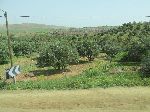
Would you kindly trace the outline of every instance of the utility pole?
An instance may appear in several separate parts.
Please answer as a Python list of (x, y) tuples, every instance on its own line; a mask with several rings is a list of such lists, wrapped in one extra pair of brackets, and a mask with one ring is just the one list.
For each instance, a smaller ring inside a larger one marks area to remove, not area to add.
[[(5, 19), (6, 23), (6, 29), (8, 41), (8, 48), (10, 61), (11, 67), (9, 68), (13, 67), (13, 52), (11, 38), (9, 32), (8, 19), (7, 12), (3, 10), (0, 9), (0, 12), (1, 10), (4, 14)], [(19, 16), (22, 17), (31, 17), (29, 16)], [(1, 15), (0, 17), (2, 17)]]
[[(11, 66), (10, 68), (13, 67), (13, 61), (12, 57), (13, 57), (12, 51), (11, 38), (9, 34), (8, 21), (8, 19), (7, 12), (1, 9), (0, 10), (1, 11), (5, 14), (4, 15), (6, 23), (6, 29), (8, 41), (8, 49), (9, 55)], [(1, 15), (0, 17), (2, 17)]]
[[(13, 63), (13, 52), (11, 38), (9, 33), (8, 20), (7, 12), (3, 10), (0, 9), (0, 12), (1, 10), (4, 14), (4, 15), (6, 22), (6, 27), (8, 42), (8, 47), (9, 55), (11, 66), (8, 70), (7, 68), (6, 75), (6, 77), (9, 76), (7, 77), (12, 76), (14, 83), (15, 85), (16, 83), (16, 74), (19, 73), (20, 73), (20, 71), (16, 73), (15, 72), (15, 76), (12, 72), (13, 71), (14, 71)], [(30, 17), (28, 16), (19, 16), (22, 17)], [(9, 72), (11, 72), (11, 73), (10, 75)], [(19, 66), (18, 68), (20, 69)], [(2, 17), (1, 15), (0, 17)], [(13, 76), (11, 75), (13, 74)], [(7, 81), (7, 78), (6, 79)], [(13, 70), (12, 70), (12, 69), (13, 69)]]
[(8, 22), (7, 13), (5, 10), (4, 15), (4, 16), (6, 20), (6, 28), (7, 32), (8, 44), (9, 55), (10, 59), (11, 67), (13, 67), (13, 61), (12, 57), (13, 57), (12, 51), (12, 47), (11, 38), (9, 34)]

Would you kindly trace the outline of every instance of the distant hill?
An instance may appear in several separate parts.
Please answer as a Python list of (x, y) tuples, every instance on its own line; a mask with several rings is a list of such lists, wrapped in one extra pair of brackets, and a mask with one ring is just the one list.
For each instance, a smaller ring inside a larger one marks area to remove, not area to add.
[[(10, 24), (9, 26), (9, 30), (12, 32), (34, 32), (49, 31), (59, 29), (69, 29), (66, 27), (61, 26), (49, 25), (40, 24), (32, 23), (25, 23), (21, 24)], [(6, 30), (5, 25), (0, 25), (0, 31), (3, 32)]]
[[(35, 32), (50, 32), (59, 31), (64, 32), (62, 31), (73, 32), (83, 32), (81, 33), (93, 32), (91, 33), (100, 32), (106, 30), (108, 30), (112, 28), (114, 28), (114, 26), (107, 26), (91, 27), (76, 28), (70, 27), (59, 26), (51, 25), (37, 24), (35, 23), (24, 23), (20, 24), (10, 24), (9, 27), (10, 32), (15, 33), (21, 33), (26, 32), (30, 33)], [(2, 31), (2, 33), (6, 31), (5, 25), (0, 25), (0, 34)]]

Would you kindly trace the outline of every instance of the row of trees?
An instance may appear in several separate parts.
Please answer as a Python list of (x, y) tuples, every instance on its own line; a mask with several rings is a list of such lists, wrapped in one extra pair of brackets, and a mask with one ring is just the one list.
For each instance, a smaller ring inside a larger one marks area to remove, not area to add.
[(79, 57), (88, 57), (86, 58), (90, 61), (93, 61), (95, 57), (99, 54), (98, 45), (94, 42), (90, 40), (83, 40), (73, 44), (71, 43), (67, 43), (67, 41), (57, 41), (53, 43), (50, 44), (50, 43), (45, 47), (43, 49), (39, 54), (39, 57), (37, 59), (38, 65), (41, 66), (45, 67), (46, 66), (51, 66), (55, 68), (56, 69), (64, 69), (70, 64), (74, 64), (79, 62)]
[(103, 52), (105, 52), (110, 58), (111, 59), (115, 59), (118, 61), (129, 62), (140, 62), (142, 66), (142, 69), (141, 69), (144, 74), (150, 74), (150, 64), (149, 60), (150, 54), (150, 23), (146, 22), (142, 23), (138, 23), (132, 22), (134, 23), (130, 23), (124, 24), (118, 28), (112, 29), (106, 32), (98, 34), (95, 38), (100, 46), (101, 46)]
[[(52, 66), (57, 69), (62, 69), (66, 68), (68, 64), (72, 63), (76, 63), (79, 62), (79, 57), (87, 57), (88, 61), (93, 61), (96, 56), (101, 52), (106, 53), (111, 61), (115, 60), (120, 61), (124, 61), (141, 62), (142, 68), (143, 73), (149, 74), (150, 72), (149, 59), (150, 55), (149, 51), (150, 47), (150, 23), (146, 22), (142, 23), (137, 23), (133, 22), (135, 23), (128, 23), (118, 27), (95, 34), (92, 35), (87, 33), (83, 35), (79, 34), (69, 35), (58, 35), (47, 33), (37, 33), (33, 35), (27, 35), (17, 36), (12, 38), (13, 42), (13, 47), (14, 55), (17, 56), (21, 56), (30, 55), (33, 53), (38, 53), (37, 61), (39, 66)], [(5, 44), (0, 46), (0, 64), (7, 63), (8, 61), (8, 54), (6, 48), (7, 50), (5, 39), (6, 38), (2, 37), (0, 39), (1, 40), (0, 44)]]
[[(37, 61), (37, 65), (41, 67), (51, 66), (55, 68), (56, 69), (65, 69), (69, 64), (78, 63), (79, 61), (79, 57), (88, 57), (86, 58), (90, 61), (93, 61), (95, 57), (99, 54), (99, 48), (97, 44), (94, 40), (90, 39), (88, 39), (86, 40), (80, 37), (74, 38), (74, 36), (68, 37), (64, 37), (50, 36), (47, 34), (36, 34), (36, 37), (35, 35), (32, 37), (25, 36), (21, 37), (14, 37), (12, 38), (13, 42), (13, 52), (14, 56), (30, 56), (34, 53), (38, 54)], [(3, 50), (2, 56), (0, 57), (3, 58), (0, 64), (4, 64), (8, 62), (8, 56), (7, 47), (3, 48), (1, 46), (1, 50)], [(5, 42), (5, 46), (7, 46)], [(4, 59), (5, 56), (6, 59)]]

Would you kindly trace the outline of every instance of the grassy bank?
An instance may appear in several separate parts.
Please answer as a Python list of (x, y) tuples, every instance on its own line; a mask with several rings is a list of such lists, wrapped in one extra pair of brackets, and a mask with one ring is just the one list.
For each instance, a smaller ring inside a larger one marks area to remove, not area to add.
[(138, 65), (129, 64), (125, 66), (125, 65), (113, 62), (114, 63), (110, 63), (105, 61), (100, 61), (102, 62), (98, 63), (96, 67), (85, 70), (81, 75), (79, 75), (71, 77), (63, 77), (59, 79), (45, 80), (44, 76), (39, 77), (39, 79), (35, 81), (21, 81), (16, 83), (16, 85), (12, 84), (13, 83), (7, 84), (9, 83), (6, 84), (2, 82), (0, 84), (0, 89), (3, 90), (3, 89), (10, 90), (22, 90), (31, 89), (31, 90), (35, 89), (58, 90), (77, 89), (82, 89), (95, 88), (99, 87), (104, 88), (120, 86), (125, 87), (146, 86), (150, 86), (150, 78), (146, 78), (142, 77), (140, 73), (137, 72)]

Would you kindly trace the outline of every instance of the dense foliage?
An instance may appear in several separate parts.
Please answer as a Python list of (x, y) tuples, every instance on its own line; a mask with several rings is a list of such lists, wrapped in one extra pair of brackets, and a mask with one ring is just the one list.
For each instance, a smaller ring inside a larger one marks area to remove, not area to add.
[[(62, 69), (66, 68), (67, 65), (71, 63), (75, 63), (79, 61), (79, 56), (82, 57), (87, 57), (88, 61), (93, 61), (96, 56), (101, 52), (106, 53), (108, 58), (112, 61), (134, 62), (138, 62), (141, 63), (143, 73), (147, 73), (149, 65), (149, 58), (148, 53), (147, 53), (150, 48), (150, 23), (148, 22), (138, 23), (135, 22), (131, 23), (127, 23), (117, 27), (109, 28), (106, 31), (104, 27), (103, 30), (98, 30), (97, 28), (94, 30), (90, 30), (94, 28), (87, 28), (77, 29), (75, 28), (55, 30), (48, 32), (38, 32), (34, 33), (13, 35), (12, 38), (14, 55), (19, 56), (32, 55), (32, 53), (35, 53), (39, 55), (37, 59), (37, 61), (38, 65), (43, 67), (46, 66), (51, 66), (55, 68), (56, 69)], [(6, 44), (4, 44), (7, 38), (1, 34), (0, 39), (0, 64), (3, 64), (8, 62), (8, 56)]]
[(34, 44), (32, 42), (24, 41), (14, 41), (13, 46), (13, 51), (15, 56), (20, 56), (31, 55), (33, 53), (34, 49)]
[(51, 44), (47, 47), (43, 49), (40, 53), (39, 57), (37, 59), (38, 65), (41, 66), (51, 66), (55, 68), (56, 69), (64, 69), (66, 68), (68, 64), (73, 63), (77, 63), (79, 59), (78, 53), (77, 50), (69, 45), (68, 45), (65, 43), (58, 41), (58, 42)]
[(79, 53), (80, 56), (83, 57), (87, 57), (89, 61), (93, 61), (96, 56), (98, 56), (98, 55), (100, 51), (99, 52), (99, 47), (96, 42), (91, 41), (87, 40), (82, 40), (84, 41), (79, 41), (77, 44), (77, 49)]
[(6, 42), (5, 41), (1, 41), (0, 44), (0, 64), (5, 64), (9, 62), (9, 58), (8, 49), (6, 45)]
[(130, 23), (124, 24), (118, 28), (112, 29), (106, 32), (98, 34), (96, 38), (99, 45), (101, 45), (103, 52), (107, 53), (107, 55), (111, 57), (115, 57), (115, 55), (121, 52), (125, 52), (128, 54), (123, 56), (125, 57), (122, 57), (121, 61), (130, 61), (139, 62), (141, 61), (144, 54), (146, 54), (147, 50), (150, 49), (150, 24), (146, 22), (142, 23), (138, 23), (132, 22), (134, 23)]
[(145, 55), (142, 61), (142, 68), (141, 69), (144, 75), (145, 76), (150, 77), (150, 51), (146, 54), (148, 55)]

